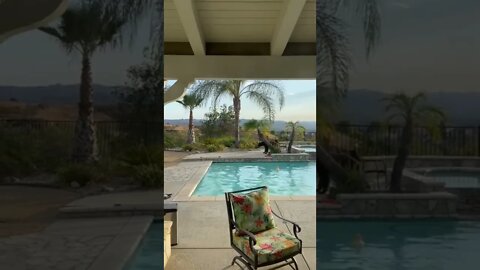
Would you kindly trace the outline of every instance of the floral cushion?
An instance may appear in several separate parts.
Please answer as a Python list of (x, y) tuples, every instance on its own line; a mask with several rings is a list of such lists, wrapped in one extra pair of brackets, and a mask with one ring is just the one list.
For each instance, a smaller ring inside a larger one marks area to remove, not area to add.
[[(258, 255), (258, 264), (262, 264), (266, 262), (271, 262), (282, 258), (286, 258), (300, 250), (301, 246), (300, 241), (296, 238), (275, 228), (255, 234), (257, 242), (253, 248)], [(243, 236), (233, 235), (233, 243), (253, 260), (254, 260), (254, 252), (251, 250), (248, 236)]]
[(275, 227), (272, 211), (269, 203), (268, 188), (263, 188), (263, 189), (245, 194), (230, 194), (235, 221), (240, 229), (253, 233), (264, 231)]

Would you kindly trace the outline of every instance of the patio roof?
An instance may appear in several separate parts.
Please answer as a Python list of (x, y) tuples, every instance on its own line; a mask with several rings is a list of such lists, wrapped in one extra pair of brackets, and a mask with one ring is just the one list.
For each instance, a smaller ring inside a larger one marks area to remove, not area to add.
[(30, 0), (0, 0), (0, 16), (1, 20), (0, 29), (0, 43), (7, 39), (7, 38), (19, 33), (29, 30), (34, 29), (47, 24), (61, 15), (66, 9), (68, 5), (68, 0), (38, 0), (34, 1)]
[(165, 78), (178, 80), (176, 84), (171, 87), (165, 94), (165, 103), (173, 101), (181, 97), (190, 83), (197, 79), (315, 79), (315, 43), (316, 39), (315, 28), (315, 0), (252, 0), (244, 1), (222, 0), (165, 0)]

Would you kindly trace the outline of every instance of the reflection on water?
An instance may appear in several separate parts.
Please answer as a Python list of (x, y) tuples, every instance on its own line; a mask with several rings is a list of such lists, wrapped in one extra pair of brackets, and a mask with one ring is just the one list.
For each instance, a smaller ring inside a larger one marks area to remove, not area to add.
[(245, 162), (243, 163), (213, 163), (193, 194), (199, 196), (211, 196), (222, 195), (226, 192), (250, 188), (265, 185), (269, 187), (270, 195), (315, 195), (315, 190), (316, 184), (315, 177), (316, 169), (315, 162)]
[[(367, 270), (371, 269), (420, 270), (443, 269), (480, 269), (480, 254), (478, 250), (480, 246), (480, 222), (436, 221), (317, 221), (317, 263), (318, 269), (344, 270), (363, 269)], [(360, 235), (363, 243), (360, 248), (354, 245)]]

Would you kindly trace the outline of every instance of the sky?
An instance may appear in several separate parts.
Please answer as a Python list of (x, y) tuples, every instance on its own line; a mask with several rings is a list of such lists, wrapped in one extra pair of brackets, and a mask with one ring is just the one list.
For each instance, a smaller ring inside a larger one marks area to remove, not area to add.
[[(276, 81), (284, 88), (285, 102), (283, 109), (279, 110), (278, 101), (276, 104), (276, 120), (293, 121), (315, 121), (316, 108), (315, 89), (316, 85), (314, 80), (285, 80), (281, 81)], [(241, 119), (261, 119), (264, 115), (263, 111), (255, 103), (243, 98), (240, 116)], [(175, 103), (170, 103), (164, 106), (165, 119), (188, 119), (189, 113), (181, 104)], [(204, 119), (205, 113), (209, 112), (211, 103), (206, 104), (208, 105), (194, 110), (194, 118), (199, 119)], [(224, 98), (218, 103), (220, 104), (233, 105), (232, 99)]]
[(388, 92), (405, 91), (480, 91), (480, 81), (478, 77), (480, 73), (480, 0), (387, 0), (380, 2), (382, 21), (382, 29), (380, 43), (370, 59), (366, 62), (364, 42), (361, 36), (360, 26), (354, 27), (351, 23), (361, 24), (361, 20), (348, 17), (352, 36), (351, 43), (355, 65), (352, 70), (350, 83), (351, 89), (368, 89)]
[[(0, 85), (27, 86), (33, 86), (59, 84), (76, 84), (80, 82), (81, 58), (78, 52), (68, 55), (55, 39), (37, 30), (32, 30), (12, 37), (0, 44)], [(140, 22), (137, 32), (132, 43), (128, 34), (123, 47), (114, 49), (108, 48), (104, 51), (97, 52), (93, 57), (92, 61), (93, 79), (94, 83), (109, 85), (123, 85), (126, 81), (126, 71), (130, 66), (141, 63), (144, 59), (142, 50), (149, 44), (150, 30), (150, 17), (146, 14), (145, 19)], [(49, 26), (55, 26), (57, 22), (52, 22)]]

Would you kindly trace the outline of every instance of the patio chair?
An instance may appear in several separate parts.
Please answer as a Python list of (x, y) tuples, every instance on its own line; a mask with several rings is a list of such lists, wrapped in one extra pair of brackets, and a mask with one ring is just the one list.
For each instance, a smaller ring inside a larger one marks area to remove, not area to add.
[[(295, 270), (299, 269), (294, 257), (295, 256), (302, 253), (302, 240), (297, 235), (301, 230), (300, 226), (293, 222), (283, 218), (273, 212), (270, 206), (267, 186), (260, 187), (225, 193), (227, 207), (229, 226), (230, 241), (231, 247), (239, 253), (239, 256), (235, 256), (232, 261), (231, 265), (236, 264), (243, 268), (240, 262), (251, 270), (255, 270), (261, 267), (279, 264), (270, 269), (276, 269), (287, 265)], [(293, 236), (282, 231), (275, 225), (274, 216), (278, 217), (285, 223), (290, 223), (293, 228)]]

